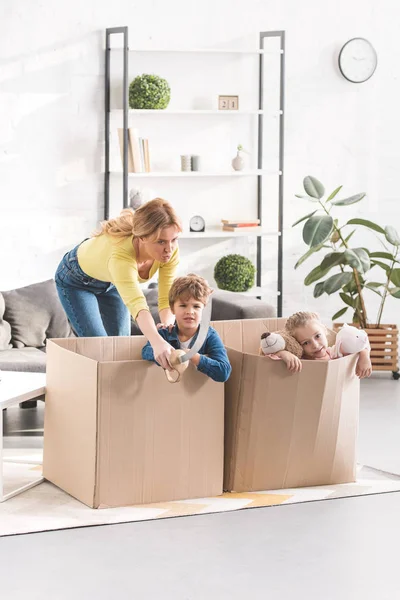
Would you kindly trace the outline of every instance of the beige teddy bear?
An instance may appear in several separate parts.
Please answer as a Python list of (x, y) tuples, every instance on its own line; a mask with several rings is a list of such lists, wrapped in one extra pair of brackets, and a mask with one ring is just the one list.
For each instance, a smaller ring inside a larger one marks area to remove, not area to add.
[(285, 330), (274, 332), (264, 332), (261, 336), (261, 343), (259, 351), (260, 355), (274, 354), (282, 350), (287, 350), (299, 358), (301, 358), (303, 353), (302, 347), (293, 336), (292, 336)]

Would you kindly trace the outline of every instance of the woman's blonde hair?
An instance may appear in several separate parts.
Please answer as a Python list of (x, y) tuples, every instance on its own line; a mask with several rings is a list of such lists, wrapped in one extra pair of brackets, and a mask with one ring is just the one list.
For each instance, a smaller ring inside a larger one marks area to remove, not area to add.
[(174, 304), (178, 299), (187, 300), (188, 298), (192, 298), (203, 303), (205, 306), (212, 291), (205, 279), (198, 275), (192, 273), (185, 276), (179, 277), (175, 279), (170, 289), (169, 296), (169, 303), (171, 308), (173, 308)]
[(288, 318), (285, 324), (285, 329), (293, 336), (297, 328), (305, 326), (308, 322), (313, 320), (320, 321), (320, 318), (318, 314), (313, 312), (305, 312), (301, 311), (294, 314)]
[(105, 234), (121, 238), (133, 235), (135, 237), (151, 237), (158, 238), (162, 229), (170, 226), (174, 226), (180, 231), (182, 231), (181, 221), (170, 204), (165, 200), (160, 198), (156, 198), (144, 204), (135, 210), (129, 208), (123, 209), (118, 217), (101, 222), (99, 231), (95, 232), (94, 236)]

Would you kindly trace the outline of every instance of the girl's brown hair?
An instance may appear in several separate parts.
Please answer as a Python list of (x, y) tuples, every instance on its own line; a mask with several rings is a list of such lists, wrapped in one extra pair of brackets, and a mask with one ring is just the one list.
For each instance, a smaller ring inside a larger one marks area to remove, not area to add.
[(174, 304), (178, 299), (186, 300), (189, 298), (193, 298), (198, 301), (206, 304), (211, 293), (212, 293), (212, 289), (208, 286), (208, 282), (200, 276), (191, 273), (186, 276), (179, 277), (175, 279), (170, 289), (169, 296), (169, 304), (172, 309)]
[(174, 226), (181, 232), (182, 228), (181, 222), (170, 203), (159, 197), (144, 204), (135, 210), (128, 208), (122, 210), (121, 214), (117, 217), (101, 222), (99, 231), (95, 232), (94, 236), (105, 234), (121, 238), (133, 235), (135, 237), (150, 237), (158, 238), (162, 229), (170, 226)]
[(320, 321), (320, 317), (317, 313), (309, 312), (303, 312), (301, 311), (294, 314), (288, 318), (285, 324), (285, 328), (293, 337), (295, 332), (298, 327), (302, 327), (306, 325), (309, 321), (313, 320)]

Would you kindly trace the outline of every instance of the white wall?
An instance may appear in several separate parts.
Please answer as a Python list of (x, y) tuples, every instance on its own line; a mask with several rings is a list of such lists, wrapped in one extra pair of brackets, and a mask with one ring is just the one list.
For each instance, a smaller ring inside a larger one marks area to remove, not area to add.
[[(302, 178), (309, 173), (317, 177), (330, 189), (342, 184), (347, 195), (366, 190), (369, 200), (339, 212), (349, 218), (359, 214), (383, 224), (390, 223), (400, 228), (400, 212), (398, 196), (399, 116), (400, 85), (398, 76), (400, 11), (395, 0), (381, 0), (379, 7), (374, 0), (338, 0), (330, 5), (316, 0), (304, 2), (279, 0), (215, 1), (205, 0), (201, 3), (123, 0), (100, 3), (93, 0), (61, 2), (46, 0), (14, 0), (1, 5), (0, 74), (0, 289), (7, 289), (51, 277), (62, 254), (94, 229), (103, 209), (103, 99), (104, 31), (106, 27), (129, 25), (131, 46), (229, 47), (234, 45), (257, 47), (259, 30), (285, 29), (287, 37), (286, 76), (284, 292), (284, 314), (303, 308), (314, 308), (327, 318), (341, 306), (337, 299), (312, 299), (312, 289), (302, 286), (302, 280), (315, 261), (295, 272), (292, 267), (305, 250), (298, 227), (291, 231), (291, 222), (312, 209), (293, 195), (301, 191)], [(355, 35), (371, 39), (378, 53), (378, 69), (370, 81), (359, 86), (346, 82), (337, 71), (337, 55), (343, 43)], [(233, 247), (225, 241), (212, 248), (208, 244), (191, 248), (184, 242), (185, 253), (195, 249), (193, 260), (185, 260), (182, 268), (209, 272), (211, 255), (220, 255)], [(385, 321), (398, 322), (398, 300), (388, 302)], [(274, 267), (273, 254), (263, 268)], [(359, 238), (360, 245), (369, 243), (370, 237)]]

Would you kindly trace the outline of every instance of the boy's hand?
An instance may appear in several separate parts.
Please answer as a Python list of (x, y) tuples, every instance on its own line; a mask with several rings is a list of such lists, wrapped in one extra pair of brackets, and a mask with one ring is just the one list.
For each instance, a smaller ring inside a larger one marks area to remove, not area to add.
[(300, 359), (290, 352), (285, 350), (283, 350), (276, 353), (276, 355), (284, 361), (288, 370), (292, 373), (299, 373), (302, 369), (302, 364)]
[(372, 370), (372, 366), (370, 358), (367, 356), (360, 354), (360, 355), (357, 362), (356, 369), (356, 374), (360, 379), (363, 378), (370, 377)]

